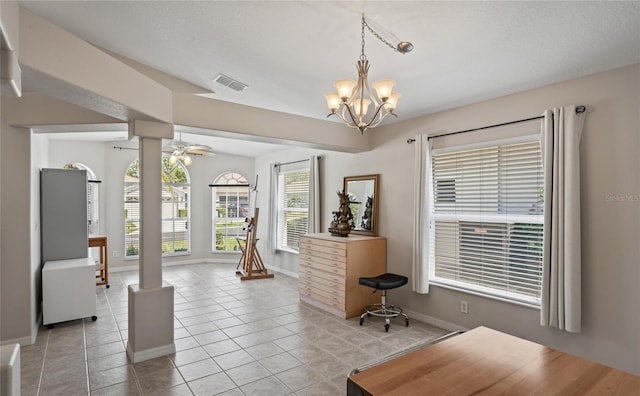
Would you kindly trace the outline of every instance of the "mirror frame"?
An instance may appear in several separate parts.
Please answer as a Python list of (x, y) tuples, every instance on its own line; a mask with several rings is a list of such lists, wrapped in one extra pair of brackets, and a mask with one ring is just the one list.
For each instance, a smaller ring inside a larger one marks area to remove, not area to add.
[(351, 229), (350, 233), (360, 235), (377, 236), (379, 216), (378, 217), (379, 207), (379, 186), (380, 174), (372, 174), (370, 175), (352, 176), (348, 176), (344, 177), (343, 184), (343, 189), (345, 193), (349, 194), (348, 186), (349, 182), (356, 181), (363, 181), (370, 180), (374, 182), (373, 191), (373, 203), (372, 216), (373, 226), (371, 231)]

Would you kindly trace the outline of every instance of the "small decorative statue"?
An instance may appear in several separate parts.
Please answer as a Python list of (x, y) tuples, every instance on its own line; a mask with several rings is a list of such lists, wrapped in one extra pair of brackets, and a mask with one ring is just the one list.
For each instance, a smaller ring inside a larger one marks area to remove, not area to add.
[(343, 190), (342, 192), (338, 191), (337, 194), (339, 198), (339, 207), (338, 211), (334, 211), (333, 214), (334, 218), (329, 227), (329, 232), (333, 235), (347, 237), (351, 230), (350, 224), (353, 218), (350, 207), (349, 202), (348, 194)]
[(367, 197), (367, 200), (365, 208), (365, 212), (362, 218), (361, 227), (362, 229), (370, 231), (372, 228), (371, 219), (372, 221), (372, 215), (373, 197)]

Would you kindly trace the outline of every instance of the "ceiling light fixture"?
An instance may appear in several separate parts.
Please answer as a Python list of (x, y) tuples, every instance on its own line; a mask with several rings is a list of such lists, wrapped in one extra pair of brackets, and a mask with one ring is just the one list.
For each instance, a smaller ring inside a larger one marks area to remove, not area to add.
[(215, 153), (212, 148), (206, 145), (189, 143), (182, 140), (182, 132), (180, 131), (178, 140), (171, 140), (164, 144), (162, 151), (165, 153), (170, 154), (169, 160), (169, 164), (174, 167), (179, 161), (186, 166), (189, 166), (193, 164), (192, 156), (196, 155), (205, 156), (213, 156)]
[[(395, 83), (395, 80), (380, 80), (373, 83), (376, 94), (372, 93), (368, 81), (368, 72), (370, 65), (365, 54), (365, 27), (376, 37), (395, 51), (403, 54), (412, 51), (413, 45), (409, 42), (403, 41), (394, 46), (383, 38), (369, 26), (363, 13), (361, 21), (361, 55), (356, 64), (358, 75), (358, 80), (342, 79), (335, 82), (337, 93), (325, 94), (327, 104), (331, 112), (327, 117), (336, 115), (351, 128), (356, 128), (363, 134), (366, 129), (375, 127), (389, 114), (398, 117), (394, 112), (400, 93), (392, 93), (392, 88)], [(367, 120), (368, 108), (372, 103), (375, 108)]]
[(172, 167), (176, 165), (178, 161), (182, 162), (185, 166), (189, 166), (192, 164), (192, 160), (186, 152), (185, 154), (184, 149), (177, 148), (171, 155), (169, 159), (169, 163)]

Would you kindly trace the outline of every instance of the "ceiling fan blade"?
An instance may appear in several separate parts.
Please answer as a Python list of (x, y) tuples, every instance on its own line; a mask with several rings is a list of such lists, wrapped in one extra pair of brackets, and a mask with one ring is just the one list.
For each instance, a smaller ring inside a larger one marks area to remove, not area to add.
[(216, 154), (211, 147), (204, 145), (194, 145), (190, 146), (187, 146), (185, 149), (187, 152), (200, 155), (204, 155), (211, 156)]

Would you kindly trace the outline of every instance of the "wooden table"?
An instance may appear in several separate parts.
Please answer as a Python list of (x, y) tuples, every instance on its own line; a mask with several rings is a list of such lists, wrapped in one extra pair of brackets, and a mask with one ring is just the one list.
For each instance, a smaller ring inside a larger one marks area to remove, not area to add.
[(480, 327), (460, 335), (362, 371), (350, 377), (347, 385), (348, 395), (403, 395), (492, 395), (496, 394), (525, 395), (640, 395), (640, 377), (487, 328)]
[(96, 270), (96, 278), (100, 280), (96, 282), (96, 285), (106, 285), (107, 288), (109, 288), (108, 274), (108, 259), (107, 240), (107, 236), (97, 236), (88, 238), (88, 247), (99, 247), (99, 257), (100, 255), (98, 266)]

